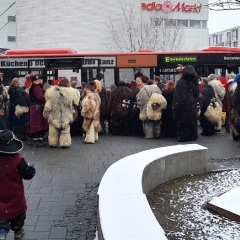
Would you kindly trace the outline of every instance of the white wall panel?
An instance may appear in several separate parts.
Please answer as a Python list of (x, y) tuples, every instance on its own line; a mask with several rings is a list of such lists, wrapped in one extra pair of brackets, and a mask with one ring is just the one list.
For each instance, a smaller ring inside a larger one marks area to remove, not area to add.
[[(121, 26), (120, 19), (123, 13), (120, 8), (120, 3), (127, 7), (131, 1), (127, 0), (116, 1), (108, 0), (101, 0), (103, 1), (93, 0), (45, 0), (40, 1), (34, 0), (18, 0), (17, 9), (17, 35), (18, 37), (17, 48), (54, 47), (68, 47), (80, 52), (92, 52), (107, 51), (107, 47), (110, 43), (107, 25), (111, 15), (114, 23), (118, 23), (119, 27)], [(200, 13), (185, 13), (181, 12), (175, 13), (170, 13), (173, 18), (204, 20), (208, 20), (208, 10), (202, 9)], [(197, 45), (202, 48), (208, 45), (208, 38), (202, 42), (202, 38), (208, 35), (208, 29), (206, 28), (200, 31), (204, 32), (201, 39), (199, 39), (199, 34), (190, 41), (186, 40), (194, 35), (193, 34), (184, 36), (187, 43), (187, 48), (192, 49)], [(152, 15), (164, 15), (163, 12), (154, 13), (150, 11), (141, 11), (141, 2), (150, 3), (146, 1), (135, 0), (135, 6), (134, 11), (136, 15), (143, 14), (144, 17), (148, 18)], [(185, 3), (192, 4), (199, 3), (195, 0), (189, 0)], [(190, 31), (197, 33), (200, 29), (189, 29), (186, 34)], [(179, 1), (171, 1), (176, 4)]]

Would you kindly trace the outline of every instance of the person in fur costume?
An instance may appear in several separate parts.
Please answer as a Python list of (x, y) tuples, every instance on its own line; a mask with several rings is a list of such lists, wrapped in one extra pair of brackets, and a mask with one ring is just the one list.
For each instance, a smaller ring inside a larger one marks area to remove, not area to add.
[(112, 90), (110, 96), (108, 107), (110, 115), (110, 132), (114, 135), (129, 135), (128, 117), (132, 96), (131, 90), (127, 87), (125, 82), (123, 81), (119, 81), (118, 86), (118, 87)]
[(175, 120), (176, 128), (176, 139), (181, 142), (184, 142), (196, 140), (198, 138), (197, 129), (197, 114), (198, 110), (197, 108), (197, 104), (199, 93), (198, 80), (198, 76), (193, 66), (191, 65), (186, 65), (183, 69), (182, 74), (180, 79), (177, 83), (172, 104), (173, 110), (173, 116)]
[[(215, 93), (216, 102), (217, 101), (221, 107), (223, 107), (223, 103), (222, 102), (224, 99), (224, 97), (226, 93), (226, 91), (224, 87), (220, 81), (218, 80), (216, 75), (212, 74), (211, 74), (208, 76), (209, 80), (209, 86), (210, 84), (213, 88)], [(215, 127), (215, 131), (217, 132), (221, 132), (221, 129), (222, 123), (219, 124), (220, 127)]]
[(29, 120), (29, 110), (30, 100), (29, 95), (24, 89), (20, 87), (20, 81), (18, 78), (14, 78), (11, 83), (9, 87), (8, 93), (10, 99), (9, 114), (8, 118), (9, 128), (19, 139), (23, 141), (27, 139), (27, 135)]
[(139, 106), (140, 112), (139, 117), (142, 122), (143, 120), (143, 129), (145, 137), (145, 138), (150, 139), (155, 138), (159, 138), (161, 134), (161, 130), (160, 121), (162, 113), (162, 109), (165, 109), (167, 105), (166, 99), (162, 96), (161, 91), (157, 85), (145, 85), (139, 92), (136, 97), (137, 99), (137, 105)]
[(82, 107), (81, 114), (83, 117), (83, 129), (86, 133), (86, 135), (84, 141), (86, 143), (93, 143), (97, 142), (99, 138), (98, 134), (101, 129), (100, 118), (100, 110), (101, 100), (94, 86), (96, 84), (89, 83), (86, 87), (85, 89), (86, 95), (82, 101), (81, 103)]
[(80, 93), (74, 89), (70, 87), (69, 79), (65, 78), (62, 78), (57, 86), (54, 86), (47, 90), (45, 94), (46, 102), (44, 107), (43, 114), (44, 118), (48, 120), (49, 126), (48, 142), (50, 147), (57, 147), (58, 145), (62, 148), (67, 148), (71, 146), (70, 124), (73, 122), (73, 104), (78, 104), (80, 99)]

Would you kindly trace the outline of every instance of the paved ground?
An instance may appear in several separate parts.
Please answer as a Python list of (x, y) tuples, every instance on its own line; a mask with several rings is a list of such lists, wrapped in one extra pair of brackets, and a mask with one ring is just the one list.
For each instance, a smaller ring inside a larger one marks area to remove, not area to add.
[[(148, 140), (141, 137), (119, 136), (113, 136), (109, 134), (103, 136), (101, 135), (98, 143), (94, 144), (84, 144), (82, 137), (73, 137), (72, 142), (72, 147), (69, 149), (54, 149), (46, 147), (33, 147), (30, 143), (26, 142), (22, 154), (28, 162), (35, 163), (37, 174), (31, 181), (25, 181), (25, 188), (28, 205), (27, 218), (25, 225), (25, 236), (21, 239), (26, 240), (39, 240), (56, 239), (60, 240), (67, 239), (78, 239), (82, 240), (89, 239), (94, 239), (97, 225), (97, 191), (99, 183), (103, 175), (110, 165), (124, 157), (141, 151), (153, 148), (181, 144), (173, 139), (166, 139)], [(240, 158), (240, 142), (233, 141), (230, 133), (224, 133), (209, 137), (204, 137), (200, 135), (198, 141), (188, 143), (196, 143), (204, 146), (209, 149), (209, 163), (212, 169), (223, 167), (239, 167)], [(13, 238), (13, 234), (9, 232), (8, 240)]]

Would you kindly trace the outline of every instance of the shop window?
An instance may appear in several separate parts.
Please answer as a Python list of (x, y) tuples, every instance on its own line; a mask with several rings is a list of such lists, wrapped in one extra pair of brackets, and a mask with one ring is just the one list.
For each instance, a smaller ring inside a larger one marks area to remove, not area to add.
[(213, 37), (213, 45), (216, 45), (218, 42), (218, 37), (219, 36), (215, 35)]
[(164, 26), (164, 22), (163, 18), (151, 18), (151, 21), (152, 25), (156, 27), (157, 26)]
[(16, 36), (8, 36), (8, 42), (16, 42)]
[(8, 22), (16, 22), (16, 16), (8, 16)]
[(193, 28), (200, 28), (201, 27), (201, 23), (200, 20), (190, 20), (190, 27)]
[(188, 20), (178, 20), (178, 25), (181, 27), (188, 27)]
[(165, 26), (167, 27), (176, 26), (177, 23), (175, 19), (165, 19)]
[(207, 28), (207, 21), (202, 20), (201, 22), (202, 24), (202, 28)]
[(232, 33), (232, 40), (234, 41), (238, 40), (238, 31), (237, 30), (233, 30)]
[(227, 47), (231, 47), (231, 42), (226, 42), (225, 46)]
[(231, 41), (231, 33), (229, 32), (227, 32), (227, 41)]
[(238, 42), (233, 42), (233, 47), (238, 47)]

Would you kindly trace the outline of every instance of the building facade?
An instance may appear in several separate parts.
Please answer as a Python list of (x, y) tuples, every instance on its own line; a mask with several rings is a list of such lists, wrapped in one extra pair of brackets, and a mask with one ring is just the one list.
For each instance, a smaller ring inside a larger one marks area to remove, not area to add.
[[(96, 0), (43, 0), (39, 1), (35, 0), (17, 0), (13, 3), (9, 0), (0, 0), (0, 8), (4, 13), (1, 17), (1, 28), (6, 25), (1, 31), (0, 38), (0, 48), (71, 48), (78, 52), (138, 51), (141, 49), (150, 49), (154, 51), (166, 51), (195, 50), (202, 49), (208, 46), (209, 33), (207, 25), (208, 23), (208, 9), (201, 6), (198, 0), (161, 0), (157, 2), (153, 2), (148, 0), (119, 0), (117, 1), (107, 0), (100, 1)], [(59, 77), (76, 78), (79, 82), (82, 80), (79, 73), (73, 72), (67, 73), (59, 71)], [(125, 70), (121, 68), (121, 74), (123, 80), (130, 81), (134, 79), (134, 71), (129, 76), (129, 69)], [(105, 82), (108, 88), (112, 82), (114, 77), (113, 72), (105, 72)], [(202, 0), (201, 4), (207, 4), (208, 0)], [(142, 68), (142, 71), (148, 75), (148, 71)], [(16, 20), (9, 22), (9, 19)]]
[[(195, 0), (171, 0), (173, 1), (163, 0), (156, 2), (137, 0), (121, 0), (114, 3), (110, 0), (99, 1), (95, 0), (73, 0), (69, 1), (63, 0), (44, 0), (40, 1), (34, 0), (16, 0), (12, 6), (12, 1), (8, 0), (0, 0), (0, 9), (5, 12), (0, 18), (1, 27), (6, 26), (1, 30), (0, 47), (13, 48), (39, 48), (62, 47), (68, 47), (80, 52), (86, 52), (122, 50), (126, 51), (129, 50), (128, 45), (133, 45), (125, 35), (129, 35), (129, 29), (132, 28), (131, 37), (135, 42), (139, 40), (139, 35), (143, 36), (143, 32), (145, 32), (145, 39), (141, 39), (142, 44), (130, 50), (137, 50), (151, 46), (145, 43), (159, 39), (158, 43), (163, 39), (160, 47), (156, 45), (152, 45), (153, 50), (186, 50), (201, 49), (208, 46), (208, 30), (207, 26), (208, 16), (208, 9), (199, 5), (199, 1)], [(174, 47), (167, 49), (166, 46), (175, 39)], [(114, 39), (115, 32), (119, 34), (118, 38)], [(175, 37), (181, 32), (181, 39)], [(122, 42), (122, 47), (118, 49), (119, 42)], [(201, 1), (201, 3), (206, 4), (207, 0)], [(158, 36), (154, 35), (158, 30)], [(166, 31), (169, 28), (173, 29)]]
[(235, 47), (240, 47), (240, 40), (239, 36), (240, 26), (238, 26), (233, 28), (224, 30), (219, 32), (214, 33), (209, 35), (209, 45), (211, 46), (213, 45), (218, 46)]
[(17, 48), (17, 33), (16, 14), (16, 6), (17, 6), (16, 2), (8, 0), (0, 0), (0, 50), (3, 49)]

